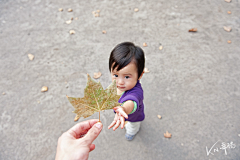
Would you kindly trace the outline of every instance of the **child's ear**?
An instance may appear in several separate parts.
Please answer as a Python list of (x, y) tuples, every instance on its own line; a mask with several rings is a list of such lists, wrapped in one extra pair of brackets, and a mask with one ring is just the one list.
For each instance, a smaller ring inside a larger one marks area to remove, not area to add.
[(144, 71), (143, 71), (138, 80), (140, 80), (142, 77), (144, 73)]

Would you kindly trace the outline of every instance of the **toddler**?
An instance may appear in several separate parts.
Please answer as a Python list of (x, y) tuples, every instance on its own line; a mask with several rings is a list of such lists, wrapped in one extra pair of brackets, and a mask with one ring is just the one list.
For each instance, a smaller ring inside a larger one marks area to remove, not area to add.
[(112, 51), (109, 60), (109, 69), (111, 73), (112, 81), (116, 80), (117, 89), (117, 93), (122, 95), (118, 102), (122, 105), (113, 108), (116, 114), (114, 119), (112, 123), (108, 126), (108, 130), (113, 127), (114, 132), (121, 124), (121, 128), (123, 129), (125, 122), (125, 120), (129, 122), (125, 125), (126, 132), (125, 136), (127, 140), (132, 140), (139, 130), (141, 121), (143, 121), (145, 117), (144, 112), (143, 95), (143, 91), (141, 85), (139, 81), (142, 77), (144, 72), (145, 59), (143, 50), (139, 47), (130, 42), (124, 42), (117, 45)]

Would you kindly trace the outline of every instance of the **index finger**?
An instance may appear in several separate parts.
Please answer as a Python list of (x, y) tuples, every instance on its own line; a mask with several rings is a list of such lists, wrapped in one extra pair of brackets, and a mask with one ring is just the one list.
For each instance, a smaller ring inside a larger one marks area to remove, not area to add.
[(75, 138), (79, 138), (81, 135), (81, 134), (86, 132), (86, 130), (89, 130), (93, 125), (99, 121), (98, 119), (92, 119), (90, 120), (81, 122), (75, 125), (66, 132), (69, 133), (71, 135)]

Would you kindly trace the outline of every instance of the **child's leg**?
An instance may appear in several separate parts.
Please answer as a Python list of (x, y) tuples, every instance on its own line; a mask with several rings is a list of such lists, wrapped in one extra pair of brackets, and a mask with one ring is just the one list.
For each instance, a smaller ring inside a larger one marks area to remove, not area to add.
[(140, 128), (140, 126), (141, 122), (129, 122), (125, 125), (126, 133), (126, 134), (131, 135), (136, 135)]

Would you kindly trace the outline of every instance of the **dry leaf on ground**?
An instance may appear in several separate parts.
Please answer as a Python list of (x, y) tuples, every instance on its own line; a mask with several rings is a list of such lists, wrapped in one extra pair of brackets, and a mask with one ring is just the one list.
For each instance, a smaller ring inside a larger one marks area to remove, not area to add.
[(74, 11), (70, 8), (69, 7), (68, 12), (71, 12)]
[(100, 10), (96, 10), (98, 11), (93, 11), (92, 14), (96, 17), (100, 17)]
[(160, 120), (162, 118), (161, 115), (157, 115), (157, 116)]
[(147, 43), (143, 43), (143, 46), (146, 47), (147, 47)]
[(151, 72), (147, 69), (149, 68), (144, 68), (144, 73), (148, 73)]
[(101, 72), (97, 72), (96, 74), (95, 72), (93, 78), (97, 79), (101, 77), (102, 73), (101, 75)]
[(166, 132), (165, 134), (164, 132), (164, 137), (167, 138), (171, 138), (172, 134), (167, 131)]
[(43, 86), (41, 90), (41, 92), (44, 92), (48, 91), (48, 87), (47, 86)]
[(106, 31), (104, 30), (101, 32), (104, 34), (106, 34)]
[(59, 11), (62, 12), (64, 10), (61, 8), (59, 8)]
[(72, 21), (73, 20), (70, 20), (66, 21), (66, 24), (70, 24)]
[(229, 26), (225, 26), (223, 27), (225, 31), (229, 32), (233, 29)]
[(230, 45), (231, 41), (230, 40), (227, 41)]
[(74, 121), (78, 121), (79, 117), (80, 118), (77, 114), (74, 119)]
[[(83, 117), (86, 118), (90, 116), (96, 112), (99, 112), (99, 115), (100, 115), (100, 111), (104, 110), (111, 109), (119, 105), (118, 101), (121, 96), (122, 95), (117, 95), (117, 88), (115, 79), (105, 90), (104, 90), (100, 82), (96, 82), (91, 78), (89, 74), (88, 75), (88, 79), (86, 88), (84, 90), (84, 97), (82, 98), (67, 97), (69, 101), (73, 106), (75, 108), (74, 113), (76, 113), (79, 117)], [(100, 117), (99, 117), (99, 121), (100, 121)]]
[(193, 28), (188, 31), (190, 32), (197, 32), (197, 28)]
[(34, 59), (34, 55), (30, 54), (28, 54), (28, 58), (32, 61)]
[(159, 50), (162, 50), (163, 48), (163, 46), (161, 46), (160, 45)]
[(100, 15), (101, 14), (97, 13), (93, 15), (96, 17), (100, 17)]
[(226, 12), (229, 14), (231, 14), (231, 11)]
[(71, 35), (76, 33), (75, 32), (74, 30), (70, 30), (69, 32)]
[(137, 12), (140, 10), (137, 8), (135, 8), (134, 11)]
[(224, 1), (230, 3), (232, 1), (230, 0), (226, 0)]

